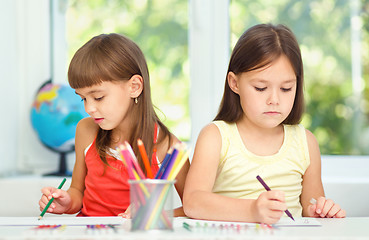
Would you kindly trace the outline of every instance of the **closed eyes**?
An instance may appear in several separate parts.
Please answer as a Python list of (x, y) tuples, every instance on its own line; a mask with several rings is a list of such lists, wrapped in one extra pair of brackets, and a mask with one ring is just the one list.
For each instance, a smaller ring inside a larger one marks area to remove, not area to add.
[[(268, 88), (266, 87), (262, 88), (256, 87), (255, 86), (255, 90), (261, 92), (266, 90)], [(281, 91), (286, 92), (288, 92), (292, 90), (292, 88), (281, 88), (280, 87)]]

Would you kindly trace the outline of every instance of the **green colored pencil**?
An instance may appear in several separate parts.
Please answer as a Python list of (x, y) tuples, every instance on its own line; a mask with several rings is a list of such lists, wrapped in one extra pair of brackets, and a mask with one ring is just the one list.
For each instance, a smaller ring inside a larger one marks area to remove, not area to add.
[[(42, 218), (46, 212), (47, 210), (50, 206), (54, 199), (54, 197), (52, 197), (49, 201), (47, 205), (46, 205), (44, 209), (38, 218), (38, 220), (42, 219)], [(66, 178), (64, 178), (58, 187), (58, 189), (61, 189), (66, 181)]]
[(189, 223), (183, 222), (183, 227), (189, 231), (192, 231), (192, 229), (191, 225), (187, 224)]

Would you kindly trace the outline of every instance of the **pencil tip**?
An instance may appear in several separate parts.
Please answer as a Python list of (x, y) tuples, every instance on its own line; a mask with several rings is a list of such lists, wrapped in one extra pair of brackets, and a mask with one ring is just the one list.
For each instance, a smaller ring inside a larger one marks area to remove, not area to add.
[(40, 216), (39, 215), (38, 220), (41, 220), (42, 218), (42, 216)]

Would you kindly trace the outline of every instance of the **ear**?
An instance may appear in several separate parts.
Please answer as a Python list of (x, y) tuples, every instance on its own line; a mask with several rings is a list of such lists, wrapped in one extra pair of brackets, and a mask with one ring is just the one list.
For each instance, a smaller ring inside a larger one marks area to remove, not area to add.
[(139, 97), (143, 90), (143, 80), (142, 76), (136, 74), (131, 77), (129, 81), (130, 92), (130, 96), (131, 98), (135, 98)]
[(227, 76), (227, 78), (228, 84), (231, 90), (237, 94), (239, 94), (238, 81), (238, 77), (233, 72), (229, 72)]

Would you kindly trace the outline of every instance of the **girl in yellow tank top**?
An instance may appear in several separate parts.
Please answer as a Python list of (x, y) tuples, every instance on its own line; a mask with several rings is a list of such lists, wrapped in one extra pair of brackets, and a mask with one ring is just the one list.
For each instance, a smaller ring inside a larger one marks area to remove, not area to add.
[[(246, 31), (239, 39), (232, 53), (227, 73), (223, 98), (215, 121), (204, 128), (198, 137), (192, 162), (186, 181), (184, 193), (184, 211), (188, 217), (212, 220), (258, 222), (269, 224), (276, 223), (282, 216), (286, 216), (284, 211), (288, 209), (294, 217), (345, 217), (346, 212), (331, 200), (325, 198), (321, 178), (321, 162), (318, 144), (313, 134), (299, 125), (304, 108), (303, 85), (303, 67), (299, 45), (292, 31), (284, 25), (258, 24)], [(256, 178), (259, 174), (268, 184), (272, 191), (266, 191)], [(316, 199), (316, 203), (309, 203), (312, 198)]]

